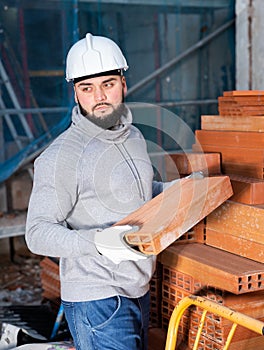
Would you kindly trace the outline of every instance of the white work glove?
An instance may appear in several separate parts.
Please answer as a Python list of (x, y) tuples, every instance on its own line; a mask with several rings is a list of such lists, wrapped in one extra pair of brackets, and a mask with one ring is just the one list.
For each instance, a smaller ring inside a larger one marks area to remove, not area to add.
[(113, 226), (105, 229), (96, 233), (94, 240), (97, 250), (103, 255), (110, 259), (110, 260), (116, 264), (119, 264), (120, 262), (129, 260), (136, 261), (147, 258), (148, 256), (132, 248), (126, 241), (124, 235), (130, 231), (134, 232), (138, 228), (128, 225), (124, 225), (122, 226)]
[(198, 172), (193, 172), (189, 175), (184, 178), (187, 178), (200, 179), (204, 178), (204, 175), (202, 171), (196, 171)]

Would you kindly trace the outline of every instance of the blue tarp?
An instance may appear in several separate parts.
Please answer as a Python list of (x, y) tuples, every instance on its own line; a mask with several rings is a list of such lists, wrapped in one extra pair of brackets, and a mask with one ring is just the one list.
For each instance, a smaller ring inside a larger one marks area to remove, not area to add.
[(25, 147), (12, 157), (0, 164), (0, 183), (6, 180), (14, 173), (23, 165), (25, 165), (32, 160), (32, 156), (37, 155), (56, 137), (69, 126), (70, 122), (70, 117), (69, 113), (66, 117), (61, 120), (58, 124), (53, 127), (46, 133), (36, 139)]

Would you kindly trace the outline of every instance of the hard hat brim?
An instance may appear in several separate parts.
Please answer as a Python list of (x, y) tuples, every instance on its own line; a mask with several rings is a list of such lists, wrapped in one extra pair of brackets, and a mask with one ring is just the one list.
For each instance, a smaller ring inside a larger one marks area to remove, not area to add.
[(83, 80), (89, 79), (102, 76), (107, 76), (114, 75), (123, 76), (123, 69), (117, 69), (115, 70), (114, 70), (103, 72), (98, 73), (90, 75), (88, 75), (76, 78), (73, 79), (74, 84), (79, 82)]

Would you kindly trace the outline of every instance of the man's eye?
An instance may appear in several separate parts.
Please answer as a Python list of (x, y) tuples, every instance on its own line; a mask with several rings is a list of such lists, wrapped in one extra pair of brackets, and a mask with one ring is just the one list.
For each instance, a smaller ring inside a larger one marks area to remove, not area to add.
[(104, 85), (106, 86), (104, 87), (109, 88), (113, 86), (113, 83), (108, 83)]

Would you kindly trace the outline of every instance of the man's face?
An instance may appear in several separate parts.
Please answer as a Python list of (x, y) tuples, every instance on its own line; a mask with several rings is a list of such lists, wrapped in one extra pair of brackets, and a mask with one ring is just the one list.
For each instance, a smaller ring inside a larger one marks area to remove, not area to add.
[(108, 76), (103, 76), (82, 80), (74, 85), (75, 95), (75, 100), (80, 106), (83, 115), (99, 126), (106, 129), (117, 123), (124, 109), (122, 103), (127, 90), (126, 82), (124, 76), (113, 75)]

